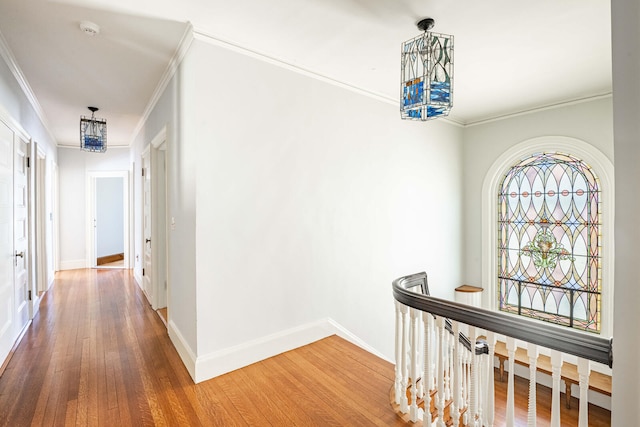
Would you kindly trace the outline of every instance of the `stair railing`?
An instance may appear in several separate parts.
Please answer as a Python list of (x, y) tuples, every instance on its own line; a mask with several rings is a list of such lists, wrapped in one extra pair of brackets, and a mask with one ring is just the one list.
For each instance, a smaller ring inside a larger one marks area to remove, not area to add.
[(494, 356), (497, 334), (506, 336), (506, 346), (508, 353), (507, 426), (514, 426), (514, 369), (516, 340), (527, 341), (530, 375), (530, 384), (528, 406), (528, 426), (536, 426), (536, 368), (538, 356), (538, 346), (551, 349), (552, 377), (552, 402), (551, 427), (560, 426), (560, 374), (564, 353), (577, 355), (580, 393), (579, 427), (588, 427), (588, 402), (587, 395), (591, 360), (612, 366), (612, 340), (580, 333), (569, 329), (540, 323), (524, 318), (474, 307), (429, 296), (427, 274), (423, 272), (396, 279), (392, 284), (396, 308), (396, 365), (393, 399), (402, 414), (406, 414), (410, 422), (422, 420), (424, 425), (443, 427), (447, 425), (493, 426), (495, 416), (494, 399)]

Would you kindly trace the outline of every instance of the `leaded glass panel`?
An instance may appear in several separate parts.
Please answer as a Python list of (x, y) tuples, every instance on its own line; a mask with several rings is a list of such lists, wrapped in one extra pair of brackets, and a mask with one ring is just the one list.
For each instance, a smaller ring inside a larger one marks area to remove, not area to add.
[(508, 171), (503, 180), (498, 197), (498, 260), (499, 306), (501, 310), (592, 332), (600, 332), (600, 303), (601, 299), (600, 256), (601, 249), (600, 192), (598, 179), (585, 163), (569, 155), (558, 153), (540, 153), (523, 160)]

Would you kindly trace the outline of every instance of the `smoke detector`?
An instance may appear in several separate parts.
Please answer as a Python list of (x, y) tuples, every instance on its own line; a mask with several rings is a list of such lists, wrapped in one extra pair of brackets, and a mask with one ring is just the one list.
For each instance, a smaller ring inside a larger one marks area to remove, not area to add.
[(82, 21), (80, 24), (80, 28), (83, 33), (88, 36), (92, 37), (100, 33), (100, 27), (96, 24), (92, 22), (88, 21)]

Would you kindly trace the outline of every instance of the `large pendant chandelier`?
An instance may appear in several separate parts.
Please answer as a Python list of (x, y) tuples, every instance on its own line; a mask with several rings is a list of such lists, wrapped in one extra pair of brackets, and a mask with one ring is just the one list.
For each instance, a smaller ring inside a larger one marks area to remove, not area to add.
[(435, 20), (426, 17), (417, 23), (418, 28), (424, 33), (402, 44), (401, 71), (401, 119), (418, 120), (425, 121), (448, 115), (452, 107), (453, 83), (453, 36), (430, 32)]
[(91, 117), (81, 116), (80, 123), (80, 148), (83, 150), (93, 152), (105, 152), (107, 148), (107, 126), (106, 119), (99, 119), (95, 118), (95, 112), (99, 110), (97, 107), (87, 107), (92, 113)]

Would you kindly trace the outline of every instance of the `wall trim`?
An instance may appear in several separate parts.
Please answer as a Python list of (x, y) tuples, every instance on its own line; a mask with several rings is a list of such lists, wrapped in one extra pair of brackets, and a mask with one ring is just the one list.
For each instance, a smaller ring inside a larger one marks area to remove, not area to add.
[(60, 271), (65, 270), (82, 269), (86, 268), (86, 260), (84, 259), (79, 259), (77, 260), (61, 260), (60, 263)]
[[(18, 64), (16, 59), (1, 32), (0, 33), (0, 55), (9, 68), (28, 101), (34, 110), (43, 127), (50, 137), (52, 142), (56, 143), (56, 139), (48, 123), (43, 109), (21, 69)], [(21, 133), (26, 134), (21, 125), (12, 119), (13, 124), (16, 129), (20, 129)]]
[(168, 334), (183, 363), (187, 369), (191, 377), (195, 383), (199, 382), (196, 377), (196, 358), (195, 354), (190, 347), (178, 328), (172, 320), (169, 320), (167, 324)]
[(127, 147), (131, 147), (144, 127), (149, 117), (177, 70), (180, 64), (184, 58), (194, 38), (193, 27), (189, 21), (187, 27), (177, 48), (155, 89), (139, 121), (131, 136), (131, 138)]
[(466, 128), (485, 124), (504, 120), (540, 112), (557, 109), (579, 104), (591, 102), (603, 99), (612, 98), (612, 92), (605, 93), (571, 100), (543, 106), (536, 107), (516, 112), (509, 113), (466, 123), (461, 126)]
[[(381, 102), (398, 107), (398, 119), (400, 119), (400, 113), (399, 106), (400, 100), (386, 95), (365, 89), (310, 70), (288, 62), (284, 60), (259, 52), (233, 42), (213, 35), (201, 29), (195, 28), (193, 30), (195, 39), (211, 45), (218, 46), (264, 62), (268, 63), (319, 81), (333, 85)], [(439, 121), (464, 128), (464, 124), (446, 117), (438, 119)]]
[(143, 283), (141, 273), (141, 269), (139, 272), (138, 270), (134, 268), (133, 271), (133, 273), (134, 279), (138, 287), (142, 290), (143, 290), (142, 283)]
[(252, 340), (235, 346), (220, 350), (198, 357), (196, 361), (196, 374), (194, 381), (198, 383), (241, 368), (260, 361), (314, 342), (332, 335), (337, 335), (386, 360), (383, 356), (362, 340), (330, 318), (326, 318)]

